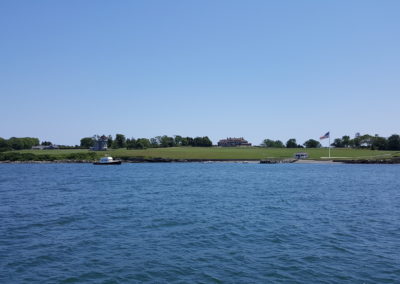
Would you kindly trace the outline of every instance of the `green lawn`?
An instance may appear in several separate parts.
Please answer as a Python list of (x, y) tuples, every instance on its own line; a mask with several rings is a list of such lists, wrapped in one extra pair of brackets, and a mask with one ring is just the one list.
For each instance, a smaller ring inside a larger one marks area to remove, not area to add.
[[(310, 159), (320, 159), (323, 157), (328, 157), (328, 149), (299, 149), (248, 147), (223, 148), (219, 147), (174, 147), (170, 148), (152, 148), (141, 150), (113, 149), (103, 152), (96, 152), (98, 158), (106, 154), (116, 158), (127, 158), (131, 157), (152, 158), (188, 159), (255, 159), (278, 158), (292, 158), (295, 153), (300, 151), (309, 153)], [(389, 151), (378, 151), (363, 149), (331, 149), (331, 157), (340, 159), (347, 158), (388, 158), (396, 154), (399, 155), (399, 152)], [(38, 155), (46, 154), (61, 159), (65, 154), (80, 153), (88, 153), (88, 150), (76, 149), (78, 150), (30, 150), (18, 151), (22, 153), (32, 153)]]

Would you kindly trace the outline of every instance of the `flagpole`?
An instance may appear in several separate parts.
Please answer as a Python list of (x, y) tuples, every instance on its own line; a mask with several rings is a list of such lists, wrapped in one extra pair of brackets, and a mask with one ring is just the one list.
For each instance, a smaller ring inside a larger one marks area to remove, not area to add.
[[(320, 140), (328, 138), (329, 139), (328, 142), (329, 140), (328, 144), (329, 142), (328, 149), (328, 154), (330, 159), (331, 157), (331, 151), (330, 144), (331, 146), (330, 139), (330, 132), (329, 130), (326, 134), (320, 137)], [(321, 147), (322, 147), (321, 143), (320, 146)]]
[(331, 156), (331, 150), (330, 145), (331, 147), (330, 138), (330, 131), (329, 134), (329, 143), (328, 147), (329, 151), (329, 159)]

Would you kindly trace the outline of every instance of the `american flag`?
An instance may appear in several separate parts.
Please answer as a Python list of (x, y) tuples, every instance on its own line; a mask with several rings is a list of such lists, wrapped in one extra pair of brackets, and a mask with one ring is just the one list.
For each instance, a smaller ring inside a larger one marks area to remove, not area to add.
[(328, 131), (326, 134), (320, 137), (320, 140), (325, 139), (330, 137), (330, 133)]

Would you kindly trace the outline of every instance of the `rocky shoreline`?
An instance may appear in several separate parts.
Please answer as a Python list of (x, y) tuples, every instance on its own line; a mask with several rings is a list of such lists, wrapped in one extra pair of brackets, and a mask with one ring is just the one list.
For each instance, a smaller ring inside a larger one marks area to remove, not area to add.
[[(340, 160), (316, 160), (278, 159), (265, 159), (261, 160), (257, 159), (180, 159), (158, 158), (129, 158), (121, 159), (123, 163), (194, 163), (198, 162), (207, 163), (249, 163), (272, 164), (292, 163), (301, 164), (400, 164), (400, 157), (396, 157), (388, 159), (362, 159)], [(60, 160), (38, 161), (31, 161), (0, 161), (0, 164), (46, 164), (77, 163), (92, 163), (95, 161), (87, 160)]]
[[(179, 159), (157, 158), (130, 158), (128, 159), (119, 159), (124, 163), (194, 163), (198, 162), (209, 163), (219, 163), (217, 162), (226, 163), (258, 163), (261, 161), (257, 159), (197, 159)], [(85, 160), (64, 160), (42, 161), (34, 161), (30, 160), (28, 161), (0, 161), (0, 164), (48, 164), (71, 163), (92, 163), (95, 161)]]
[(0, 161), (0, 164), (63, 164), (68, 163), (72, 164), (83, 163), (93, 163), (93, 161), (83, 160), (62, 160), (36, 161), (32, 160), (26, 161), (9, 161), (5, 160), (7, 161)]
[[(348, 164), (400, 164), (400, 157), (393, 157), (395, 158), (385, 159), (360, 159), (344, 160), (340, 160), (340, 162)], [(334, 162), (336, 162), (335, 160)]]

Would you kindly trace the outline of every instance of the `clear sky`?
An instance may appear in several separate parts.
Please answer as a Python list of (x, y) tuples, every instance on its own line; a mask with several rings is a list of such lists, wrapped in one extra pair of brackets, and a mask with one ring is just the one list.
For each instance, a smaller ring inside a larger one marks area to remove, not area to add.
[(257, 145), (265, 138), (285, 140), (296, 137), (299, 144), (310, 138), (317, 139), (329, 130), (332, 137), (353, 136), (357, 132), (387, 136), (400, 132), (400, 1), (339, 0), (335, 1), (306, 0), (278, 1), (255, 0), (167, 1), (88, 1), (39, 1), (2, 0), (0, 4), (0, 85), (1, 111), (0, 138), (32, 136), (58, 144), (79, 144), (80, 138), (100, 134), (124, 134), (128, 137), (153, 137), (158, 135), (209, 136), (214, 143), (225, 137), (243, 137)]

